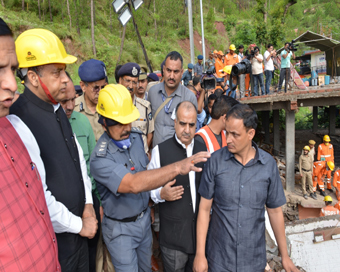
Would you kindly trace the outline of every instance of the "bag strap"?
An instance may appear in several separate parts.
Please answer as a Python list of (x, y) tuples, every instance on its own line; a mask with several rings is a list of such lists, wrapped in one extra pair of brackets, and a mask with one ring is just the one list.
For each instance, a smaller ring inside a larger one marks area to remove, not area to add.
[(155, 115), (154, 116), (154, 120), (156, 120), (156, 118), (161, 110), (173, 97), (169, 97), (165, 99), (165, 100), (159, 107), (156, 111)]

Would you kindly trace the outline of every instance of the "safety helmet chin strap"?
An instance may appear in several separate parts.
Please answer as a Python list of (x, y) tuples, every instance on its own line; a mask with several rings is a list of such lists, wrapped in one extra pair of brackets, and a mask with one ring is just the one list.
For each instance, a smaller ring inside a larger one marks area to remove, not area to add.
[(109, 127), (107, 125), (105, 118), (103, 118), (104, 127), (105, 127), (107, 135), (109, 136), (109, 138), (113, 139), (109, 131)]
[(52, 96), (47, 87), (41, 80), (39, 75), (37, 74), (40, 84), (44, 91), (47, 96), (51, 102), (55, 105), (59, 104), (58, 103)]

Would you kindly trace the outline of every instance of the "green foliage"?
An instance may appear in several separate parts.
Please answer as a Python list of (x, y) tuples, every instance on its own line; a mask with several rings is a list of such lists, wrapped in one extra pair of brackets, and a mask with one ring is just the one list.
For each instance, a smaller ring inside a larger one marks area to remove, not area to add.
[(224, 21), (224, 24), (227, 32), (230, 32), (231, 29), (235, 27), (238, 19), (236, 15), (228, 15)]
[(253, 25), (246, 21), (245, 21), (240, 24), (236, 26), (236, 34), (234, 38), (235, 44), (237, 45), (241, 44), (248, 45), (252, 43), (256, 42), (256, 31), (254, 25)]

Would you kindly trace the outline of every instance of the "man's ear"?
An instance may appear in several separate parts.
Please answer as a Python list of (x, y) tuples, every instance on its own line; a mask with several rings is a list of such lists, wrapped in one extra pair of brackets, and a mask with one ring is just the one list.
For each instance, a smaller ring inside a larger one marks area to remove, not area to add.
[(27, 77), (30, 83), (33, 87), (38, 88), (39, 85), (38, 80), (39, 82), (38, 77), (38, 76), (34, 71), (30, 70), (28, 70), (27, 75)]
[(255, 129), (252, 128), (248, 130), (248, 136), (249, 140), (252, 140), (254, 138), (256, 130), (255, 132)]
[(79, 84), (81, 88), (84, 93), (86, 92), (85, 87), (86, 86), (85, 83), (86, 82), (80, 81)]

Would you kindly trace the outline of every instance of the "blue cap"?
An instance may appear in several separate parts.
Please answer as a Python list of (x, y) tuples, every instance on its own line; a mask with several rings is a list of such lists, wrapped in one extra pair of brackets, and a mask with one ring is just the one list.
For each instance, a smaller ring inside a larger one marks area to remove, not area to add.
[(198, 55), (197, 59), (198, 57), (198, 60), (203, 60), (203, 56), (202, 55)]
[(147, 77), (153, 80), (154, 81), (159, 81), (159, 76), (158, 78), (157, 74), (153, 73), (150, 73)]
[(91, 59), (81, 64), (78, 70), (78, 74), (81, 80), (81, 81), (88, 82), (93, 82), (104, 79), (107, 79), (106, 67), (104, 63), (104, 62), (95, 59)]
[(119, 70), (117, 74), (118, 77), (127, 76), (135, 77), (139, 77), (139, 74), (141, 69), (139, 65), (136, 63), (131, 62), (124, 64)]
[(193, 69), (193, 64), (191, 63), (188, 64), (188, 69)]
[(224, 81), (224, 79), (222, 78), (216, 78), (216, 82), (219, 83), (225, 82)]

